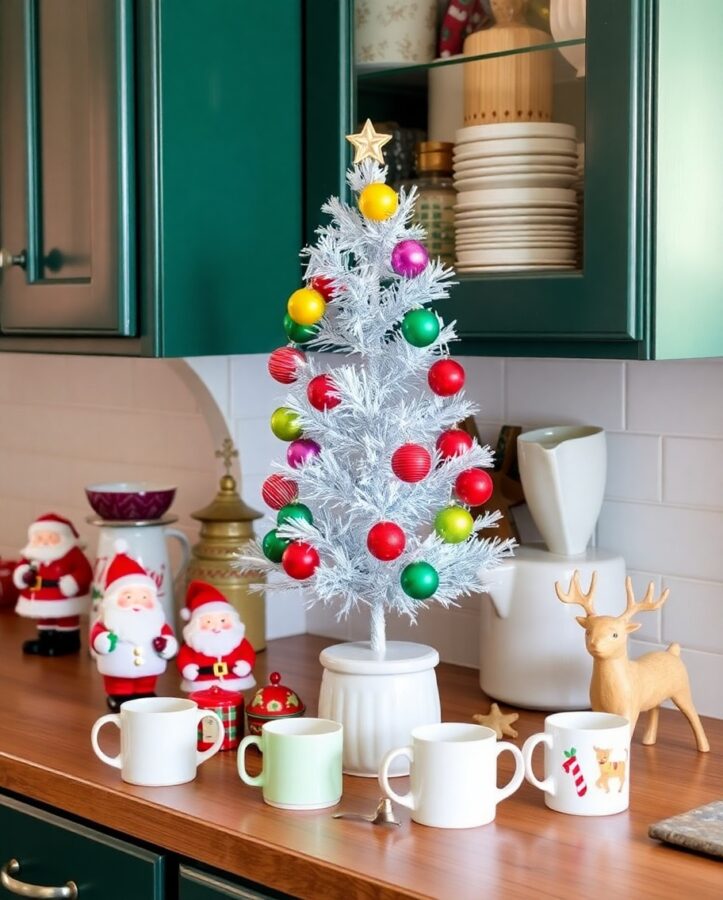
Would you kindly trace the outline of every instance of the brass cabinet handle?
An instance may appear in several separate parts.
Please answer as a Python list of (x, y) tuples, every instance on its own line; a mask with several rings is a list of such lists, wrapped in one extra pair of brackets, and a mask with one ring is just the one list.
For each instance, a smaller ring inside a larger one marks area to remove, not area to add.
[(48, 887), (31, 884), (20, 881), (13, 877), (19, 873), (21, 864), (15, 859), (11, 859), (0, 868), (0, 884), (8, 891), (18, 896), (40, 900), (75, 900), (78, 896), (78, 890), (76, 884), (72, 881), (67, 882), (64, 886), (56, 887)]
[(26, 267), (27, 259), (27, 255), (25, 250), (23, 250), (19, 253), (15, 254), (4, 248), (0, 248), (0, 269), (4, 268), (8, 268), (15, 265), (24, 269)]

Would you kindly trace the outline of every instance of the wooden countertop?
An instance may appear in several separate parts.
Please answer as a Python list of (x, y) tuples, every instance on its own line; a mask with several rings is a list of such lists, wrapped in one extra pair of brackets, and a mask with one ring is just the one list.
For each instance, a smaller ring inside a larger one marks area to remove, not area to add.
[[(386, 828), (331, 819), (331, 811), (287, 812), (264, 805), (260, 790), (244, 786), (236, 772), (235, 752), (219, 754), (203, 766), (192, 784), (166, 788), (139, 788), (122, 783), (119, 772), (101, 763), (90, 748), (89, 733), (94, 720), (106, 712), (101, 680), (87, 654), (58, 660), (23, 657), (20, 643), (35, 632), (32, 623), (7, 613), (0, 614), (0, 683), (2, 687), (2, 726), (0, 730), (0, 787), (258, 883), (304, 898), (389, 898), (401, 896), (446, 898), (515, 897), (720, 897), (722, 868), (716, 861), (667, 847), (646, 837), (649, 823), (723, 797), (723, 721), (704, 720), (712, 748), (710, 754), (697, 754), (686, 722), (679, 713), (662, 711), (658, 746), (646, 749), (636, 742), (631, 753), (632, 781), (630, 810), (617, 816), (594, 818), (566, 816), (547, 810), (540, 792), (527, 783), (498, 808), (496, 821), (485, 827), (461, 831), (430, 829), (411, 822), (407, 810), (396, 808), (403, 826)], [(321, 670), (317, 654), (331, 641), (309, 635), (272, 641), (255, 666), (257, 682), (264, 683), (269, 672), (278, 669), (315, 715)], [(473, 713), (488, 710), (474, 670), (443, 664), (437, 669), (444, 721), (469, 721)], [(376, 780), (345, 776), (342, 809), (371, 812), (380, 794)], [(523, 712), (518, 723), (519, 743), (542, 726), (542, 713)], [(175, 670), (162, 677), (158, 692), (180, 695)], [(513, 761), (504, 753), (500, 761), (501, 778), (509, 778)], [(112, 728), (103, 740), (111, 753)], [(396, 779), (401, 793), (408, 779)]]

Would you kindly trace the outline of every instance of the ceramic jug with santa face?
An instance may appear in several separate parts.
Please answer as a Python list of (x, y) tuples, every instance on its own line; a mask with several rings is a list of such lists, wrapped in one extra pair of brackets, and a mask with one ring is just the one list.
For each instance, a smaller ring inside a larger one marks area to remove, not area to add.
[[(92, 523), (100, 526), (92, 590), (92, 609), (90, 619), (91, 626), (97, 617), (97, 609), (104, 591), (106, 570), (110, 562), (120, 549), (141, 564), (157, 585), (158, 599), (163, 608), (166, 620), (171, 626), (176, 620), (176, 609), (174, 598), (174, 584), (183, 573), (190, 557), (190, 544), (185, 534), (178, 530), (166, 526), (177, 519), (168, 515), (163, 522), (130, 522), (126, 525), (117, 523), (111, 525), (99, 519), (88, 519)], [(174, 538), (179, 544), (181, 553), (180, 564), (175, 572), (171, 569), (167, 539)]]

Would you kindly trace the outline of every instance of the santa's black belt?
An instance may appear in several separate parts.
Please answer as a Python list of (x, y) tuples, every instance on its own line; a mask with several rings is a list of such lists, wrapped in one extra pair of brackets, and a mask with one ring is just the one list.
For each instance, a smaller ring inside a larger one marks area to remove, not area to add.
[(31, 587), (31, 590), (35, 591), (40, 590), (46, 588), (57, 588), (59, 584), (59, 580), (55, 579), (46, 579), (42, 578), (38, 579), (36, 577), (36, 580)]
[(199, 675), (213, 675), (217, 677), (223, 677), (229, 674), (229, 668), (227, 663), (223, 661), (219, 661), (211, 665), (199, 667)]

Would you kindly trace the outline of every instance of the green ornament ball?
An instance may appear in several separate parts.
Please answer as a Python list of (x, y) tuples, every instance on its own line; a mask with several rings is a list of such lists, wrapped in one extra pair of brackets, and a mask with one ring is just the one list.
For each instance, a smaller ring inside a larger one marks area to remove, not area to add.
[(281, 440), (290, 442), (296, 440), (302, 435), (303, 431), (299, 421), (297, 413), (286, 407), (278, 407), (271, 416), (270, 425), (271, 429), (274, 435)]
[(402, 322), (402, 333), (407, 342), (413, 346), (421, 348), (428, 346), (434, 342), (440, 333), (440, 320), (433, 312), (425, 309), (416, 309), (407, 313)]
[(465, 541), (473, 531), (474, 520), (468, 510), (459, 506), (449, 506), (437, 513), (434, 524), (436, 533), (447, 543), (457, 543)]
[(423, 561), (408, 564), (401, 573), (401, 586), (405, 593), (414, 599), (421, 600), (427, 599), (433, 595), (439, 586), (439, 577), (437, 571), (429, 564)]
[(299, 503), (292, 503), (284, 506), (280, 509), (277, 515), (277, 524), (280, 526), (288, 522), (292, 522), (295, 520), (303, 520), (309, 524), (313, 524), (313, 517), (311, 511), (305, 504)]
[(276, 529), (273, 529), (264, 536), (262, 543), (262, 549), (265, 556), (271, 561), (275, 563), (280, 563), (284, 552), (290, 543), (290, 540), (279, 537)]
[(318, 328), (316, 325), (303, 325), (294, 321), (288, 313), (284, 317), (284, 328), (289, 340), (297, 344), (302, 344), (306, 343), (317, 334)]

